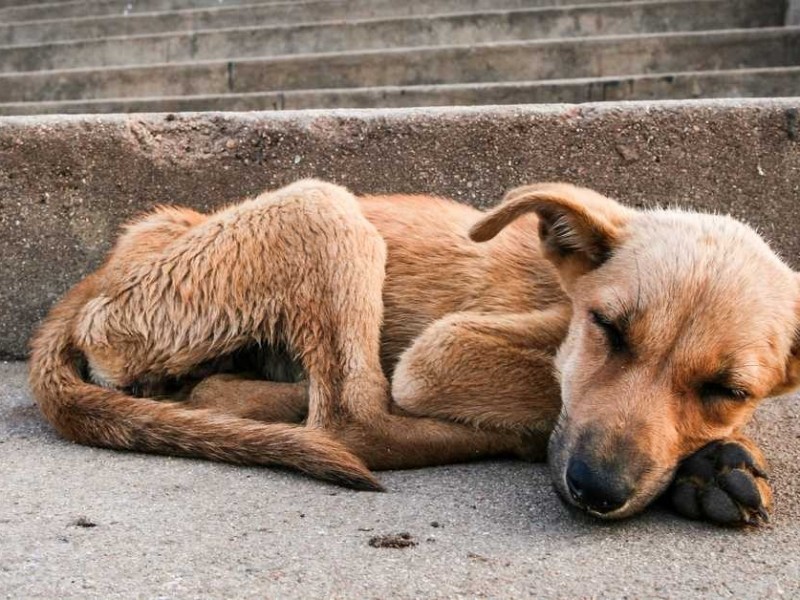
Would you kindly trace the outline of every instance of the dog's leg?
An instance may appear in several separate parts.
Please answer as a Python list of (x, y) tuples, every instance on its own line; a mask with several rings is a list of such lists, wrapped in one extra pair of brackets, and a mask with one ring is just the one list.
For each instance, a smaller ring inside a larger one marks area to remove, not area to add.
[[(529, 457), (537, 441), (531, 441), (531, 436), (520, 431), (478, 430), (471, 426), (395, 414), (376, 414), (367, 419), (348, 419), (337, 424), (333, 433), (375, 470), (413, 468), (467, 460), (504, 454)], [(231, 416), (269, 422), (301, 422), (307, 414), (308, 402), (308, 383), (282, 383), (245, 379), (236, 375), (222, 374), (208, 377), (194, 387), (184, 405), (192, 408), (209, 409)], [(540, 459), (543, 446), (536, 451)]]
[(566, 332), (569, 316), (569, 307), (558, 307), (547, 310), (521, 314), (498, 314), (456, 313), (433, 323), (401, 357), (394, 374), (392, 393), (394, 402), (409, 413), (422, 416), (430, 416), (499, 429), (535, 429), (554, 422), (560, 409), (560, 399), (553, 369), (553, 357)]
[(384, 413), (388, 410), (388, 384), (379, 360), (380, 330), (383, 312), (382, 291), (385, 272), (385, 243), (377, 231), (361, 214), (355, 200), (351, 195), (352, 209), (345, 212), (342, 205), (344, 198), (332, 198), (339, 201), (337, 219), (310, 221), (308, 213), (297, 214), (305, 223), (296, 227), (297, 231), (310, 230), (303, 240), (307, 247), (296, 249), (308, 255), (307, 267), (301, 275), (305, 280), (302, 293), (294, 295), (293, 302), (284, 306), (283, 328), (289, 345), (299, 358), (309, 378), (307, 427), (333, 428), (344, 422), (369, 420), (372, 416)]
[(729, 438), (713, 442), (704, 447), (683, 461), (679, 467), (668, 494), (673, 506), (678, 513), (688, 518), (735, 526), (754, 525), (767, 521), (772, 508), (772, 492), (767, 479), (767, 463), (761, 451), (754, 442), (743, 434), (739, 433)]
[(373, 470), (409, 469), (464, 462), (498, 456), (529, 456), (533, 445), (528, 434), (512, 431), (480, 429), (473, 426), (427, 418), (388, 414), (374, 416), (370, 421), (355, 421), (343, 424), (335, 433), (336, 438), (344, 444)]
[(307, 382), (293, 383), (281, 383), (262, 380), (249, 379), (233, 374), (218, 374), (206, 378), (193, 387), (184, 405), (191, 408), (211, 409), (236, 417), (268, 422), (300, 423), (306, 418), (308, 410), (308, 386)]
[(433, 417), (468, 424), (481, 430), (518, 434), (520, 443), (527, 445), (527, 457), (539, 460), (543, 459), (547, 439), (560, 410), (560, 400), (552, 363), (553, 357), (565, 333), (569, 318), (569, 307), (560, 307), (528, 313), (491, 315), (471, 313), (460, 313), (448, 316), (431, 325), (402, 356), (393, 376), (393, 400), (403, 410), (412, 415)]

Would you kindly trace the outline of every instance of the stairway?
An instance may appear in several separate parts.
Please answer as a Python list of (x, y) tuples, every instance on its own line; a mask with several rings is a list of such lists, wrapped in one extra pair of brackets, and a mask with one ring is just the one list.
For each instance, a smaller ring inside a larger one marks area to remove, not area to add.
[(800, 27), (785, 27), (786, 0), (626, 0), (588, 4), (585, 0), (223, 0), (0, 0), (0, 115), (58, 113), (242, 110), (538, 103), (713, 97), (800, 96)]

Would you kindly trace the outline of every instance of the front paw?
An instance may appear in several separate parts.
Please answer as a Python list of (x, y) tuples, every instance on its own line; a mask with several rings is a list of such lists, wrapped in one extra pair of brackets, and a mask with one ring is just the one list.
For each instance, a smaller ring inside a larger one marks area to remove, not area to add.
[(768, 521), (772, 495), (761, 460), (743, 444), (735, 441), (716, 441), (706, 446), (682, 462), (671, 487), (668, 492), (673, 506), (678, 513), (690, 519), (710, 521), (717, 524), (731, 526), (760, 525)]

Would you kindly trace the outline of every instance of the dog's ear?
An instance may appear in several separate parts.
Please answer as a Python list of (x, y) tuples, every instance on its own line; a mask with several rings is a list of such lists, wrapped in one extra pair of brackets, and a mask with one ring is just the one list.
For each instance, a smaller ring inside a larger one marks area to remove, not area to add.
[(635, 212), (594, 191), (564, 183), (547, 183), (516, 188), (508, 193), (501, 204), (490, 211), (470, 229), (470, 239), (480, 242), (492, 239), (505, 227), (519, 217), (527, 213), (535, 212), (539, 220), (538, 231), (544, 253), (565, 275), (574, 276), (584, 273), (602, 264), (609, 256), (620, 240), (624, 226)]

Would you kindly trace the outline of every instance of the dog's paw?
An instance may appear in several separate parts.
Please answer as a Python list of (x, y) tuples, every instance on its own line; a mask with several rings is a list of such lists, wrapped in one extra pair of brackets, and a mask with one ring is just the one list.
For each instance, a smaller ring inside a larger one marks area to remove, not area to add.
[(682, 462), (671, 487), (668, 492), (674, 509), (680, 514), (690, 519), (710, 521), (717, 524), (732, 526), (759, 525), (768, 522), (772, 495), (761, 460), (744, 445), (736, 441), (716, 441), (706, 446)]

